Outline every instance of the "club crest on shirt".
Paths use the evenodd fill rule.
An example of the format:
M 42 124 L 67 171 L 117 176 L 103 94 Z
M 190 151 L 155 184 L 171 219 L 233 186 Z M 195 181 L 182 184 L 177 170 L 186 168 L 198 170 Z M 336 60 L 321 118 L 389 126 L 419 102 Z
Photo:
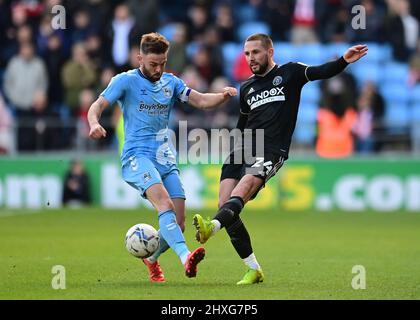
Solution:
M 150 173 L 149 172 L 145 172 L 143 175 L 143 179 L 144 183 L 146 183 L 152 178 Z
M 283 80 L 281 76 L 276 76 L 273 80 L 273 85 L 275 86 L 279 85 L 282 81 Z
M 169 98 L 172 96 L 172 90 L 171 92 L 170 88 L 164 87 L 166 88 L 163 88 L 164 95 Z

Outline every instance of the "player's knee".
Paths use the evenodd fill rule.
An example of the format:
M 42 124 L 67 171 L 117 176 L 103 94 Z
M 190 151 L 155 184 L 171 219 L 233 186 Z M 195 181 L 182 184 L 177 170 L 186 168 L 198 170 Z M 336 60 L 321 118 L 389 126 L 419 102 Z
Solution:
M 159 213 L 160 212 L 166 211 L 170 210 L 175 211 L 175 207 L 172 201 L 169 197 L 164 197 L 166 198 L 159 199 L 158 203 L 156 203 L 156 207 Z

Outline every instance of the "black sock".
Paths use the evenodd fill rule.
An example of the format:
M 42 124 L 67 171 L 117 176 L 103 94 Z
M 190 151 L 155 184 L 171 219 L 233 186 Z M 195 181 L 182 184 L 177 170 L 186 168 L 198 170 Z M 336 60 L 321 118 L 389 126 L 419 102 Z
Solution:
M 231 240 L 231 242 L 239 256 L 243 259 L 247 258 L 251 255 L 253 251 L 249 234 L 246 228 L 241 219 L 238 217 L 226 230 Z
M 239 215 L 244 205 L 244 201 L 241 197 L 233 196 L 220 208 L 214 219 L 218 220 L 221 224 L 221 228 L 225 227 L 228 228 L 236 219 Z

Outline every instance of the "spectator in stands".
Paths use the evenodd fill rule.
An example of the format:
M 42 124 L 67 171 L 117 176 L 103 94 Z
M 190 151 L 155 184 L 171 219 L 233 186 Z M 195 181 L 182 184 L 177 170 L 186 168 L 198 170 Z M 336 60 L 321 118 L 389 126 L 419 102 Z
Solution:
M 136 24 L 137 39 L 143 34 L 151 32 L 155 32 L 159 28 L 160 14 L 161 7 L 159 1 L 153 0 L 128 0 L 128 4 L 131 12 L 135 18 Z M 134 43 L 129 43 L 132 45 Z
M 354 146 L 354 140 L 352 134 L 352 129 L 357 118 L 356 112 L 350 107 L 343 110 L 335 108 L 335 104 L 327 107 L 321 107 L 318 112 L 318 134 L 316 144 L 316 151 L 319 156 L 327 158 L 341 158 L 350 156 L 353 152 Z
M 181 74 L 185 68 L 187 64 L 187 54 L 186 50 L 187 42 L 187 33 L 186 26 L 183 24 L 179 23 L 175 25 L 175 29 L 169 52 L 168 53 L 168 61 L 166 67 L 167 72 L 171 72 L 177 75 Z M 138 52 L 138 47 L 136 47 L 136 48 Z
M 291 36 L 291 40 L 294 44 L 311 43 L 318 42 L 318 38 L 315 30 L 317 21 L 316 18 L 316 0 L 296 0 L 295 5 L 293 11 L 292 23 Z
M 253 75 L 246 60 L 246 58 L 242 51 L 241 51 L 236 58 L 234 62 L 232 75 L 234 80 L 239 83 L 240 82 L 244 81 Z
M 0 154 L 7 154 L 13 152 L 14 141 L 13 136 L 14 138 L 13 129 L 13 121 L 12 116 L 6 105 L 0 92 Z
M 212 70 L 212 75 L 208 82 L 213 81 L 216 77 L 223 74 L 224 60 L 223 53 L 221 47 L 221 43 L 220 36 L 219 32 L 217 28 L 213 26 L 209 26 L 206 30 L 204 34 L 203 43 L 207 49 L 209 53 L 210 57 L 210 62 Z
M 235 22 L 232 11 L 232 7 L 225 3 L 220 3 L 216 8 L 216 14 L 215 25 L 221 37 L 221 42 L 231 42 L 235 41 L 236 37 L 235 30 L 236 32 L 235 26 Z
M 66 174 L 64 179 L 63 194 L 63 204 L 67 206 L 74 207 L 79 207 L 83 205 L 87 205 L 91 204 L 90 178 L 85 170 L 82 162 L 78 160 L 73 160 L 70 165 L 70 169 Z
M 126 3 L 123 3 L 118 5 L 115 9 L 114 14 L 114 18 L 112 21 L 112 35 L 111 44 L 112 60 L 115 66 L 120 67 L 124 65 L 128 62 L 129 58 L 130 47 L 134 40 L 133 38 L 136 37 L 138 41 L 139 34 L 136 29 L 136 23 L 134 17 L 131 15 L 129 7 Z
M 95 68 L 95 70 L 99 70 L 105 62 L 106 58 L 103 51 L 102 46 L 102 40 L 99 35 L 93 32 L 87 36 L 85 43 L 86 50 L 90 60 Z
M 199 73 L 202 78 L 206 81 L 207 85 L 207 87 L 212 80 L 213 80 L 216 75 L 213 69 L 212 68 L 210 50 L 205 46 L 199 46 L 198 50 L 195 53 L 192 59 L 192 62 L 194 66 Z
M 59 109 L 61 106 L 64 98 L 63 87 L 61 79 L 61 71 L 66 60 L 66 56 L 63 47 L 61 37 L 55 33 L 49 36 L 46 49 L 44 55 L 44 60 L 47 68 L 49 81 L 48 96 L 50 103 L 54 108 Z
M 44 62 L 34 54 L 34 46 L 30 43 L 23 43 L 20 48 L 19 55 L 12 58 L 8 64 L 5 72 L 4 81 L 4 91 L 11 104 L 16 110 L 18 116 L 27 112 L 31 107 L 34 97 L 36 91 L 47 91 L 48 83 L 47 71 Z
M 97 77 L 95 69 L 87 54 L 84 44 L 78 43 L 73 46 L 72 51 L 72 59 L 65 64 L 62 71 L 62 79 L 65 90 L 65 102 L 75 116 L 77 114 L 76 110 L 78 106 L 80 92 L 85 88 L 91 87 L 95 84 Z
M 71 29 L 71 45 L 85 41 L 90 33 L 91 29 L 90 28 L 90 22 L 91 16 L 90 18 L 89 12 L 84 9 L 79 9 L 81 10 L 76 11 L 73 18 L 73 26 Z
M 368 82 L 364 84 L 357 102 L 358 110 L 358 118 L 354 127 L 354 131 L 356 138 L 356 150 L 359 152 L 365 152 L 378 151 L 382 149 L 383 142 L 376 138 L 384 134 L 385 129 L 383 125 L 383 119 L 385 111 L 385 105 L 382 97 L 377 90 L 376 85 L 372 82 Z
M 188 38 L 190 42 L 191 41 L 201 42 L 203 35 L 209 24 L 209 20 L 208 13 L 209 11 L 206 6 L 197 2 L 192 5 L 188 10 L 188 26 L 189 34 Z
M 352 134 L 352 129 L 357 118 L 357 114 L 353 108 L 354 104 L 354 98 L 356 94 L 354 80 L 348 73 L 344 72 L 334 77 L 321 82 L 322 93 L 321 106 L 317 116 L 318 122 L 318 134 L 316 144 L 316 151 L 319 156 L 329 158 L 337 158 L 350 156 L 354 148 L 354 140 Z
M 60 146 L 60 133 L 59 135 L 60 127 L 59 118 L 57 114 L 48 107 L 48 98 L 46 92 L 42 91 L 37 91 L 34 96 L 32 105 L 29 111 L 23 116 L 19 118 L 18 137 L 18 151 L 32 151 L 57 150 Z
M 292 13 L 294 6 L 294 0 L 285 0 L 281 1 L 273 0 L 269 0 L 265 2 L 264 14 L 266 22 L 269 24 L 271 32 L 270 37 L 275 41 L 286 41 L 290 39 L 290 31 L 291 25 Z
M 389 16 L 385 19 L 383 36 L 385 34 L 385 39 L 390 43 L 393 49 L 393 55 L 396 60 L 403 62 L 407 62 L 411 54 L 416 50 L 419 33 L 419 23 L 410 13 L 410 3 L 406 0 L 399 0 L 395 1 L 389 1 L 389 7 L 390 11 Z

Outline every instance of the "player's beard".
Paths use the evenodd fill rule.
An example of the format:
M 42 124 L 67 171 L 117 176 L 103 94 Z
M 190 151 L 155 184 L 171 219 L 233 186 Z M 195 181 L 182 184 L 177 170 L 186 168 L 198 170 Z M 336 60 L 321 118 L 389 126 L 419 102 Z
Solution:
M 258 69 L 254 71 L 250 65 L 250 69 L 253 74 L 260 75 L 264 74 L 267 70 L 269 64 L 268 55 L 262 63 L 255 62 L 259 67 Z
M 144 75 L 153 82 L 157 81 L 161 78 L 162 74 L 160 73 L 151 74 L 144 66 L 141 71 Z

